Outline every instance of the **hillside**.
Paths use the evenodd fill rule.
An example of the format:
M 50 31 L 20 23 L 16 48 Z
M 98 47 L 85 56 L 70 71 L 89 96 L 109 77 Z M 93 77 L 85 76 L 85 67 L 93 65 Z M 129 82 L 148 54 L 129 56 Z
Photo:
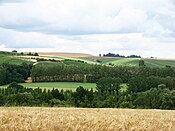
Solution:
M 0 63 L 6 63 L 15 64 L 19 65 L 25 62 L 30 63 L 32 63 L 28 60 L 25 60 L 17 57 L 17 54 L 15 53 L 10 52 L 0 51 Z
M 94 56 L 89 54 L 77 53 L 64 53 L 46 52 L 41 52 L 40 51 L 39 56 L 35 56 L 19 55 L 21 54 L 16 55 L 15 53 L 7 52 L 2 52 L 1 50 L 0 55 L 0 63 L 3 63 L 20 64 L 24 62 L 33 63 L 31 62 L 36 62 L 36 59 L 52 60 L 61 61 L 66 60 L 70 60 L 71 62 L 66 61 L 66 63 L 70 63 L 77 64 L 79 63 L 77 61 L 81 62 L 83 61 L 88 64 L 96 64 L 113 65 L 132 66 L 138 66 L 139 64 L 139 60 L 144 60 L 146 66 L 149 67 L 163 67 L 168 66 L 175 67 L 175 59 L 168 59 L 150 58 L 129 58 L 111 57 L 102 57 Z
M 112 64 L 116 65 L 129 66 L 138 66 L 139 64 L 139 60 L 141 60 L 141 59 L 145 61 L 145 65 L 149 67 L 165 67 L 166 65 L 170 66 L 175 67 L 175 59 L 167 59 L 149 58 L 128 58 L 110 57 L 102 57 L 94 56 L 89 54 L 75 53 L 48 53 L 44 52 L 46 53 L 39 53 L 41 57 L 48 58 L 58 59 L 62 60 L 66 59 L 75 60 L 80 60 L 85 62 L 89 64 L 102 64 L 107 65 Z
M 145 65 L 149 67 L 165 67 L 166 65 L 170 66 L 175 67 L 175 59 L 161 59 L 155 58 L 157 59 L 151 58 L 124 58 L 108 57 L 88 57 L 86 58 L 82 58 L 82 59 L 94 62 L 101 61 L 101 63 L 107 65 L 112 64 L 116 65 L 129 66 L 139 66 L 139 60 L 143 60 L 145 61 Z

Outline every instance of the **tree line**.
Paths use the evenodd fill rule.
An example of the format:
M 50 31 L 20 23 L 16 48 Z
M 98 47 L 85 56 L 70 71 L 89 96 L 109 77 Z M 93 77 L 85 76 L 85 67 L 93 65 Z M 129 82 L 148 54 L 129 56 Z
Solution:
M 103 54 L 103 57 L 115 57 L 128 58 L 141 58 L 141 56 L 136 55 L 132 55 L 126 56 L 118 54 L 113 53 L 109 53 L 107 54 Z M 98 55 L 101 57 L 101 54 Z
M 78 64 L 73 65 L 75 64 L 70 65 L 58 63 L 54 64 L 55 63 L 49 64 L 45 63 L 41 63 L 36 65 L 32 68 L 31 74 L 33 82 L 52 81 L 62 81 L 81 82 L 89 82 L 96 83 L 100 78 L 105 77 L 118 77 L 122 79 L 123 83 L 127 83 L 132 79 L 135 77 L 147 77 L 151 76 L 160 77 L 167 77 L 167 76 L 171 77 L 175 77 L 175 68 L 167 67 L 161 68 L 155 67 L 157 68 L 153 68 L 142 66 L 138 67 L 124 66 L 114 66 L 114 67 L 102 65 Z

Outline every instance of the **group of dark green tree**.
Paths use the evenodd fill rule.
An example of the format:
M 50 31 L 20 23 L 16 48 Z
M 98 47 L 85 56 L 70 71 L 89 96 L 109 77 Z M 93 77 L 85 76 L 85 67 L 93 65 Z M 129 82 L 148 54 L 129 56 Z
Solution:
M 109 53 L 107 54 L 103 54 L 103 57 L 115 57 L 128 58 L 141 58 L 141 56 L 136 55 L 132 55 L 126 56 L 118 54 L 113 53 Z M 101 57 L 101 54 L 98 55 Z
M 24 63 L 20 65 L 16 65 L 5 63 L 0 63 L 0 85 L 4 85 L 14 82 L 23 82 L 30 76 L 32 67 L 32 64 L 30 64 Z
M 66 90 L 66 91 L 55 89 L 48 90 L 41 88 L 27 88 L 20 85 L 15 82 L 11 83 L 7 88 L 0 88 L 0 106 L 45 106 L 54 107 L 52 106 L 61 107 L 78 107 L 101 108 L 135 108 L 158 109 L 175 109 L 175 90 L 168 88 L 162 84 L 157 87 L 151 88 L 149 90 L 137 92 L 133 92 L 129 90 L 123 90 L 121 87 L 122 80 L 119 78 L 104 77 L 99 79 L 97 83 L 97 87 L 95 90 L 91 89 L 89 90 L 82 87 L 77 87 L 76 91 Z M 128 88 L 130 89 L 130 85 Z
M 96 65 L 84 64 L 86 63 L 76 64 L 48 63 L 40 63 L 36 65 L 32 68 L 31 75 L 32 79 L 34 82 L 38 82 L 47 81 L 47 82 L 52 81 L 52 82 L 57 81 L 77 82 L 87 82 L 96 83 L 100 78 L 105 77 L 111 77 L 116 78 L 118 77 L 122 79 L 123 83 L 128 83 L 131 79 L 139 76 L 142 77 L 148 77 L 153 76 L 161 78 L 167 77 L 171 77 L 171 78 L 175 77 L 175 68 L 169 67 L 158 67 L 152 68 L 144 66 L 144 60 L 142 63 L 142 61 L 139 63 L 141 67 L 127 66 L 114 66 Z
M 0 66 L 0 84 L 2 85 L 12 83 L 6 88 L 0 88 L 0 105 L 3 106 L 63 106 L 88 107 L 108 107 L 135 108 L 168 109 L 175 109 L 175 68 L 170 67 L 158 68 L 151 68 L 143 66 L 138 67 L 120 66 L 116 66 L 92 65 L 84 63 L 78 64 L 50 63 L 41 63 L 33 66 L 29 64 L 25 64 L 20 65 L 2 64 Z M 48 81 L 60 81 L 87 82 L 92 82 L 97 84 L 96 89 L 89 90 L 82 87 L 78 87 L 75 91 L 66 91 L 55 89 L 49 90 L 38 88 L 35 89 L 31 88 L 27 88 L 17 84 L 18 82 L 22 82 L 30 76 L 34 82 Z M 122 84 L 124 83 L 128 86 L 125 90 Z

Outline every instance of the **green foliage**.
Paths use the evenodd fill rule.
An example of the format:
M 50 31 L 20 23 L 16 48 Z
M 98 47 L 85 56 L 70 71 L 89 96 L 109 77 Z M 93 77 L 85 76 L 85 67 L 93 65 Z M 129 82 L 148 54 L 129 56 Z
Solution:
M 13 82 L 7 87 L 8 93 L 12 94 L 23 93 L 24 87 L 20 85 L 17 84 L 19 83 Z
M 12 82 L 24 82 L 25 79 L 30 76 L 30 70 L 32 67 L 32 65 L 27 65 L 29 64 L 24 63 L 21 65 L 13 65 L 6 63 L 2 63 L 4 64 L 0 64 L 0 85 L 8 84 Z
M 159 109 L 157 108 L 164 109 L 175 109 L 175 96 L 174 98 L 175 93 L 173 92 L 175 92 L 173 89 L 172 91 L 166 88 L 165 89 L 155 88 L 151 88 L 151 89 L 144 92 L 138 93 L 138 95 L 135 101 L 134 102 L 135 106 L 141 108 L 148 108 Z
M 99 65 L 95 65 L 83 64 L 85 65 L 77 64 L 66 65 L 63 63 L 42 63 L 35 65 L 32 70 L 32 80 L 35 82 L 50 81 L 48 82 L 59 81 L 80 82 L 84 82 L 86 76 L 86 81 L 89 82 L 96 83 L 100 78 L 105 77 L 117 77 L 121 78 L 124 83 L 126 83 L 135 76 L 135 77 L 142 76 L 147 77 L 151 76 L 164 77 L 170 76 L 171 77 L 175 77 L 175 68 L 165 68 L 167 67 L 161 68 L 154 68 L 144 67 L 144 68 L 125 66 L 109 66 Z
M 4 89 L 0 88 L 0 106 L 52 106 L 50 107 L 57 106 L 66 106 L 87 107 L 112 108 L 116 107 L 127 108 L 139 108 L 166 109 L 175 109 L 175 90 L 171 90 L 166 88 L 162 89 L 163 88 L 152 88 L 144 92 L 133 93 L 125 92 L 118 92 L 118 94 L 112 93 L 111 93 L 107 90 L 102 93 L 101 94 L 101 90 L 98 90 L 94 92 L 91 88 L 91 90 L 86 89 L 82 87 L 78 87 L 75 92 L 69 91 L 64 91 L 62 90 L 60 91 L 56 89 L 48 90 L 45 89 L 43 90 L 39 87 L 35 89 L 31 88 L 26 88 L 14 82 L 9 85 L 9 87 Z M 114 79 L 113 77 L 109 80 Z
M 90 90 L 90 91 L 86 89 L 84 89 L 84 88 L 80 86 L 80 87 L 77 88 L 75 93 L 73 95 L 73 100 L 76 107 L 93 107 L 92 103 L 94 98 L 93 94 L 93 90 Z
M 155 88 L 160 87 L 164 88 L 166 87 L 170 89 L 175 89 L 175 78 L 173 77 L 163 77 L 151 76 L 147 77 L 143 76 L 136 76 L 129 80 L 128 84 L 129 86 L 128 90 L 131 92 L 140 92 L 148 90 L 151 88 Z M 165 86 L 160 86 L 163 85 Z
M 122 82 L 123 81 L 119 78 L 105 77 L 101 78 L 100 78 L 97 83 L 97 90 L 103 94 L 108 92 L 109 94 L 110 95 L 116 93 L 114 94 L 118 94 L 119 88 L 119 86 Z

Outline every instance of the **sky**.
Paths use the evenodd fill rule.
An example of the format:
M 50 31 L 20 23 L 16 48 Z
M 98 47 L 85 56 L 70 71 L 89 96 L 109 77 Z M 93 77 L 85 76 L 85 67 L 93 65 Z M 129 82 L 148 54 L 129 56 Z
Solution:
M 124 55 L 140 55 L 144 57 L 175 58 L 175 0 L 0 0 L 0 50 L 4 50 L 11 51 L 15 49 L 18 51 L 47 52 L 64 52 L 85 53 L 97 55 L 99 54 L 110 53 L 108 52 Z

